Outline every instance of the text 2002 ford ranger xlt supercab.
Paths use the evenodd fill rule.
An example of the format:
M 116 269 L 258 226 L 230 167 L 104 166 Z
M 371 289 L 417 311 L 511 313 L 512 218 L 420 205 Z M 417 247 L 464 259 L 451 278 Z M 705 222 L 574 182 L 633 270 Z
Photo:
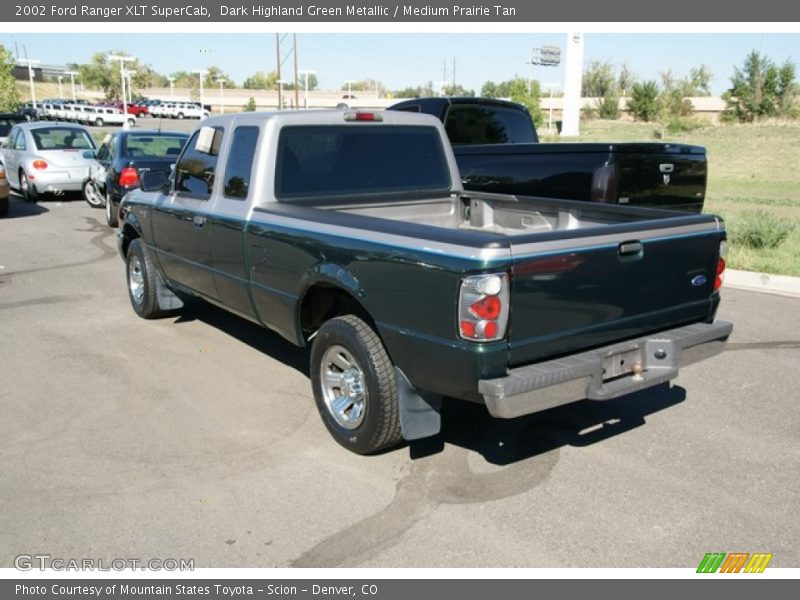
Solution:
M 191 137 L 170 176 L 153 171 L 143 175 L 142 189 L 129 193 L 122 203 L 119 243 L 126 262 L 130 300 L 137 314 L 149 319 L 181 306 L 181 295 L 199 296 L 276 332 L 298 346 L 310 346 L 310 372 L 315 400 L 327 428 L 342 446 L 362 454 L 439 432 L 442 395 L 484 403 L 494 417 L 510 418 L 586 398 L 604 400 L 674 379 L 680 367 L 720 352 L 733 326 L 715 319 L 724 267 L 725 231 L 716 216 L 474 192 L 465 193 L 442 124 L 431 116 L 392 112 L 302 111 L 230 115 L 208 119 Z

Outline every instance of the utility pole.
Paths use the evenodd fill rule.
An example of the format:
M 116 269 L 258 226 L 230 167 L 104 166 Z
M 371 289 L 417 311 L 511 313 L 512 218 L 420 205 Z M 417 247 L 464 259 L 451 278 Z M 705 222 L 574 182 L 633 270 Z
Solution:
M 25 52 L 26 56 L 23 62 L 27 63 L 29 78 L 31 94 L 31 99 L 34 111 L 38 108 L 37 105 L 35 93 L 34 79 L 35 73 L 33 67 L 34 64 L 38 64 L 41 62 L 36 59 L 31 59 L 27 57 L 27 52 Z
M 452 85 L 454 89 L 456 85 L 456 57 L 453 57 L 452 78 Z
M 121 92 L 123 107 L 123 115 L 125 115 L 125 124 L 127 124 L 127 103 L 125 79 L 125 72 L 124 63 L 127 61 L 132 61 L 135 59 L 129 56 L 115 55 L 108 55 L 106 60 L 111 61 L 117 60 L 120 64 Z

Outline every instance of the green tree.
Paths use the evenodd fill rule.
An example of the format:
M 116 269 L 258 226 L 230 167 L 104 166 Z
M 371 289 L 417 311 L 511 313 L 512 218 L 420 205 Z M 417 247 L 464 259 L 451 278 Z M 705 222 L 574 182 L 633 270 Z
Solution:
M 379 81 L 370 78 L 362 80 L 356 81 L 349 84 L 343 84 L 341 88 L 342 91 L 347 91 L 348 89 L 352 92 L 374 92 L 377 90 L 379 96 L 385 95 L 386 91 L 386 87 Z
M 254 97 L 251 96 L 246 104 L 244 105 L 243 110 L 245 112 L 252 112 L 256 111 L 256 103 Z
M 594 97 L 601 98 L 605 96 L 608 91 L 616 88 L 617 83 L 613 66 L 607 61 L 594 60 L 588 63 L 584 70 L 582 78 L 582 96 L 587 97 Z
M 415 87 L 407 87 L 402 89 L 396 90 L 392 92 L 392 96 L 396 98 L 416 98 L 421 97 L 421 86 Z
M 726 109 L 722 116 L 728 120 L 736 120 L 742 122 L 751 122 L 765 117 L 786 116 L 795 116 L 794 99 L 797 87 L 795 82 L 796 74 L 795 65 L 787 59 L 780 68 L 770 59 L 754 50 L 747 55 L 743 68 L 735 67 L 731 82 L 731 88 L 724 93 L 723 97 L 726 102 Z
M 457 97 L 474 97 L 475 95 L 474 90 L 469 90 L 460 85 L 450 85 L 445 87 L 444 91 L 444 95 L 448 96 Z
M 215 65 L 213 65 L 205 69 L 204 84 L 204 88 L 217 88 L 220 86 L 216 79 L 224 79 L 223 88 L 227 89 L 236 87 L 235 83 L 229 75 L 219 67 Z
M 638 120 L 649 122 L 657 119 L 660 115 L 662 111 L 660 93 L 659 87 L 656 81 L 650 80 L 649 81 L 639 82 L 633 85 L 627 107 L 632 116 Z
M 102 90 L 108 99 L 121 99 L 121 86 L 120 63 L 115 60 L 110 60 L 108 56 L 117 55 L 126 55 L 125 51 L 113 50 L 111 51 L 94 53 L 89 62 L 78 67 L 81 79 L 86 87 Z M 140 62 L 133 56 L 131 61 L 125 61 L 124 68 L 133 72 L 131 79 L 133 96 L 137 95 L 137 90 L 149 87 L 154 73 L 153 69 L 149 66 Z
M 635 73 L 630 68 L 627 62 L 624 62 L 621 68 L 617 81 L 617 87 L 619 92 L 623 97 L 627 97 L 630 93 L 634 84 L 636 83 L 637 78 Z
M 615 88 L 611 88 L 604 94 L 602 98 L 598 100 L 597 109 L 597 115 L 602 119 L 614 120 L 618 119 L 620 115 L 619 104 L 620 97 Z
M 522 78 L 516 77 L 517 78 L 496 84 L 492 82 L 487 82 L 482 86 L 481 93 L 482 96 L 497 98 L 508 98 L 515 102 L 525 105 L 536 123 L 541 124 L 543 117 L 540 106 L 541 91 L 539 82 L 534 80 L 530 81 Z
M 258 71 L 243 81 L 243 86 L 245 89 L 262 90 L 273 90 L 277 89 L 277 72 L 273 71 L 266 73 L 263 71 Z
M 688 96 L 711 96 L 710 83 L 713 79 L 713 75 L 707 66 L 701 64 L 700 68 L 691 68 L 688 80 L 689 83 Z
M 5 111 L 9 112 L 17 110 L 20 100 L 19 94 L 16 85 L 16 81 L 13 75 L 14 61 L 13 55 L 0 44 L 0 111 Z

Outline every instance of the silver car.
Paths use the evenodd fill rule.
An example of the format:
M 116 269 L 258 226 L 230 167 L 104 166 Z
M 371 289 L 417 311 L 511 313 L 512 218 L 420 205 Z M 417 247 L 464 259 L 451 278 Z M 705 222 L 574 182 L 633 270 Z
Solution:
M 7 178 L 11 187 L 19 190 L 27 201 L 34 201 L 41 193 L 51 193 L 60 194 L 70 191 L 80 191 L 94 160 L 95 141 L 87 130 L 82 126 L 57 123 L 30 122 L 17 124 L 9 133 L 8 143 L 2 148 L 2 161 L 5 166 Z

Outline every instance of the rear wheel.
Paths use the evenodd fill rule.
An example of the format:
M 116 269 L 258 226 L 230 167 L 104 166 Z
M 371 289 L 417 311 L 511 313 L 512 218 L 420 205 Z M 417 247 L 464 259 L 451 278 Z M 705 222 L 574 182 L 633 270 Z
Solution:
M 128 118 L 127 123 L 130 128 L 133 128 L 135 125 L 136 121 L 133 119 L 129 119 Z
M 331 319 L 322 326 L 315 337 L 311 353 L 311 377 L 315 400 L 324 423 L 331 434 L 340 445 L 358 454 L 369 454 L 394 446 L 402 439 L 398 408 L 398 396 L 393 365 L 379 337 L 361 318 L 352 315 Z
M 19 174 L 20 190 L 25 201 L 34 202 L 38 199 L 38 192 L 36 189 L 35 185 L 30 182 L 24 170 L 20 170 Z
M 111 196 L 110 192 L 107 192 L 105 198 L 105 211 L 107 223 L 109 227 L 116 228 L 118 225 L 118 215 L 117 211 L 114 206 Z
M 104 124 L 104 122 L 102 118 L 96 118 L 95 121 L 95 125 L 98 127 L 102 127 Z
M 104 199 L 97 188 L 95 182 L 91 180 L 87 180 L 83 186 L 83 196 L 87 203 L 93 208 L 102 208 L 104 205 Z
M 126 269 L 129 297 L 132 307 L 137 315 L 145 319 L 153 319 L 165 315 L 158 305 L 156 290 L 156 273 L 149 256 L 149 252 L 140 239 L 135 239 L 130 244 L 126 259 Z
M 178 120 L 179 119 L 183 119 L 184 118 L 184 114 L 183 112 L 179 112 L 177 115 Z

